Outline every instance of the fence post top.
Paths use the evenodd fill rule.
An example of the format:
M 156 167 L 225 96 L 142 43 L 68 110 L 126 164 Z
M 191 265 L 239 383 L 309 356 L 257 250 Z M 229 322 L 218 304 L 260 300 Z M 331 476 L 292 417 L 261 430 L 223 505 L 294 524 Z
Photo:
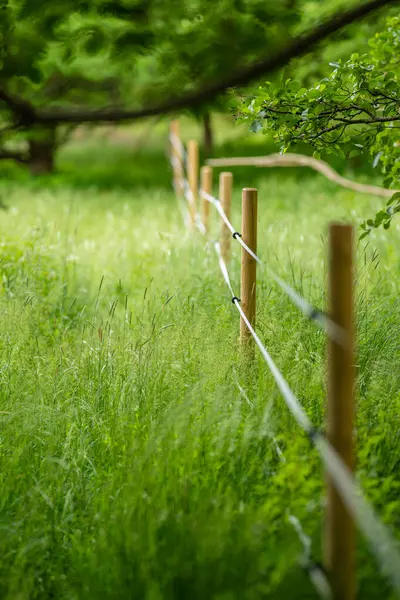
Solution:
M 353 229 L 353 225 L 352 224 L 347 222 L 334 221 L 329 224 L 329 228 L 332 229 L 340 229 L 338 228 L 345 229 Z
M 258 192 L 258 189 L 256 188 L 243 188 L 243 190 L 241 190 L 245 193 L 250 192 Z

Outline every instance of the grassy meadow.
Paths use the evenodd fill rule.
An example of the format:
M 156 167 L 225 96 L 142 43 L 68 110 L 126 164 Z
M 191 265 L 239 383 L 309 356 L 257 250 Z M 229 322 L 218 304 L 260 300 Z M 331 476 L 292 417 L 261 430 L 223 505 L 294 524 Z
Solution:
M 34 179 L 13 165 L 0 166 L 0 199 L 9 209 L 0 212 L 0 599 L 203 600 L 313 599 L 317 597 L 299 562 L 303 548 L 287 516 L 296 515 L 313 541 L 314 557 L 320 559 L 324 480 L 319 458 L 290 416 L 261 357 L 250 370 L 243 362 L 237 348 L 239 321 L 212 250 L 200 236 L 185 229 L 165 158 L 166 124 L 128 129 L 108 140 L 96 133 L 70 143 L 60 154 L 57 175 Z M 400 219 L 387 231 L 378 231 L 357 245 L 357 462 L 360 481 L 383 520 L 400 535 L 400 299 Z M 281 275 L 318 307 L 326 304 L 327 224 L 334 219 L 358 223 L 374 215 L 383 200 L 343 189 L 304 169 L 234 169 L 233 221 L 240 230 L 240 198 L 243 185 L 259 188 L 259 254 Z M 317 427 L 324 423 L 326 343 L 324 334 L 307 322 L 262 269 L 258 271 L 257 331 Z M 263 137 L 246 136 L 227 122 L 219 124 L 217 156 L 267 153 L 272 150 Z M 392 598 L 375 562 L 360 539 L 358 566 L 359 599 Z M 240 247 L 233 245 L 230 273 L 239 296 Z M 183 138 L 200 134 L 195 126 L 186 121 Z M 221 225 L 212 211 L 212 225 L 216 236 Z M 367 181 L 367 173 L 353 172 L 350 176 Z M 280 461 L 277 444 L 286 460 Z

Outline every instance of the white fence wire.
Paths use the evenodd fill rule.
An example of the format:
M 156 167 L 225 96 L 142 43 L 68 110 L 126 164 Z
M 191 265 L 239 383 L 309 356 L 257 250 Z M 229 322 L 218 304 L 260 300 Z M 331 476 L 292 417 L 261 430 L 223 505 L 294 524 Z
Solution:
M 289 513 L 288 520 L 296 532 L 303 547 L 303 555 L 300 562 L 307 571 L 312 582 L 321 599 L 324 600 L 332 600 L 333 597 L 331 588 L 325 573 L 321 567 L 312 560 L 311 545 L 311 540 L 305 533 L 299 519 L 295 516 Z
M 266 268 L 269 275 L 281 288 L 304 315 L 325 330 L 329 337 L 344 346 L 348 341 L 346 332 L 321 311 L 314 307 L 291 286 L 285 281 L 250 249 L 228 218 L 219 199 L 210 194 L 204 190 L 200 189 L 199 192 L 200 197 L 211 203 L 215 208 L 234 238 L 257 263 Z M 175 133 L 170 133 L 170 140 L 177 153 L 182 158 L 179 160 L 177 156 L 172 157 L 173 165 L 179 164 L 181 168 L 184 168 L 187 155 L 185 148 L 180 139 Z M 195 214 L 196 226 L 202 234 L 206 233 L 205 227 L 201 220 L 200 216 L 195 210 L 196 203 L 192 192 L 186 178 L 183 175 L 183 184 L 186 197 Z
M 194 215 L 195 225 L 202 235 L 206 235 L 206 229 L 203 223 L 200 215 L 197 209 L 196 200 L 189 183 L 186 177 L 185 178 L 182 173 L 180 184 L 176 184 L 175 179 L 173 182 L 173 187 L 177 195 L 179 195 L 180 190 L 183 190 L 183 194 L 189 206 L 189 210 L 190 214 Z M 173 168 L 182 164 L 176 156 L 170 156 L 170 161 Z M 187 214 L 184 219 L 186 225 L 188 223 Z
M 219 200 L 203 190 L 200 190 L 200 195 L 207 201 L 214 205 L 229 230 L 232 234 L 234 238 L 257 263 L 266 268 L 269 275 L 281 288 L 287 295 L 293 303 L 306 317 L 314 322 L 324 330 L 325 330 L 331 339 L 344 346 L 347 342 L 347 336 L 345 331 L 321 311 L 314 307 L 291 286 L 280 277 L 263 261 L 248 246 L 243 240 L 240 234 L 229 220 Z
M 307 435 L 317 450 L 334 486 L 368 543 L 371 550 L 377 559 L 383 573 L 387 576 L 396 592 L 400 595 L 400 556 L 399 545 L 394 539 L 388 527 L 381 522 L 348 468 L 323 434 L 316 430 L 301 404 L 254 329 L 240 305 L 240 299 L 235 295 L 227 267 L 222 257 L 219 243 L 215 241 L 214 246 L 223 278 L 231 294 L 231 299 L 259 349 L 271 373 L 292 416 Z M 258 263 L 266 266 L 269 274 L 286 293 L 292 301 L 306 316 L 314 321 L 327 332 L 330 337 L 340 344 L 346 344 L 346 332 L 320 311 L 314 308 L 288 284 L 263 262 L 245 243 L 226 215 L 219 199 L 200 189 L 200 196 L 214 205 L 217 211 L 234 237 L 240 244 Z M 332 598 L 330 589 L 322 570 L 310 568 L 309 572 L 312 580 L 321 597 L 325 600 Z M 187 180 L 183 174 L 183 184 L 187 201 L 196 217 L 196 225 L 203 235 L 206 231 L 199 214 L 193 210 L 195 199 Z M 310 546 L 298 520 L 292 514 L 289 519 L 303 543 L 305 554 L 309 558 Z M 185 156 L 185 150 L 177 135 L 171 135 L 170 140 L 181 156 Z M 172 165 L 177 164 L 172 158 Z
M 186 149 L 184 145 L 178 136 L 174 132 L 170 132 L 169 139 L 177 154 L 181 159 L 181 163 L 182 167 L 185 167 L 185 163 L 187 159 L 187 153 Z
M 307 572 L 318 594 L 322 600 L 333 600 L 332 590 L 324 569 L 313 560 L 312 555 L 312 545 L 311 538 L 306 534 L 302 525 L 298 517 L 288 512 L 287 517 L 289 522 L 297 534 L 297 535 L 302 546 L 303 552 L 300 558 L 300 564 Z M 272 440 L 274 444 L 277 455 L 281 463 L 286 463 L 286 459 L 281 449 L 274 436 L 272 434 Z
M 326 470 L 342 500 L 369 544 L 381 567 L 382 572 L 389 578 L 395 590 L 400 594 L 400 554 L 398 544 L 393 538 L 388 528 L 381 523 L 373 508 L 365 498 L 361 489 L 354 479 L 353 475 L 324 435 L 315 429 L 297 397 L 295 395 L 266 348 L 252 326 L 240 305 L 240 300 L 235 296 L 226 265 L 222 258 L 219 247 L 215 246 L 222 275 L 232 295 L 232 302 L 236 307 L 259 349 L 281 393 L 289 410 L 298 424 L 308 436 L 319 453 Z

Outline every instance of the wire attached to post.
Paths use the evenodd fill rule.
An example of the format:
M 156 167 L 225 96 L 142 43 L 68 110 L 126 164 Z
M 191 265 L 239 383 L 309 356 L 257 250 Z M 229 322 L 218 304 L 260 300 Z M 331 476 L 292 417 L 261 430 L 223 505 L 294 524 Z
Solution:
M 249 321 L 240 304 L 240 300 L 234 293 L 227 268 L 222 258 L 219 244 L 215 242 L 214 246 L 218 256 L 220 268 L 225 281 L 232 295 L 231 301 L 237 309 L 256 343 L 282 395 L 289 410 L 299 425 L 306 433 L 317 450 L 336 490 L 342 498 L 343 502 L 367 540 L 371 549 L 379 561 L 382 570 L 390 580 L 395 590 L 400 594 L 400 552 L 397 544 L 393 539 L 389 529 L 381 522 L 364 496 L 361 489 L 357 484 L 352 474 L 335 450 L 323 434 L 314 427 L 298 399 L 293 392 Z M 340 333 L 340 329 L 323 313 L 314 308 L 292 288 L 282 280 L 267 267 L 270 274 L 287 293 L 298 307 L 314 321 L 319 323 L 334 340 L 335 333 Z M 264 264 L 245 244 L 226 216 L 218 199 L 202 191 L 202 196 L 214 204 L 229 229 L 237 240 L 259 263 Z M 313 567 L 309 571 L 315 581 L 322 581 L 321 576 L 322 571 Z M 342 338 L 340 343 L 345 344 L 346 340 Z
M 328 473 L 336 489 L 350 513 L 367 540 L 371 549 L 380 563 L 382 571 L 390 580 L 395 590 L 400 594 L 400 551 L 388 528 L 380 521 L 374 510 L 365 497 L 360 487 L 356 482 L 351 472 L 326 438 L 324 434 L 314 427 L 301 404 L 252 326 L 239 303 L 235 298 L 227 269 L 219 252 L 219 262 L 223 276 L 232 295 L 232 301 L 240 314 L 256 343 L 274 379 L 289 410 L 298 424 L 308 436 L 317 450 Z
M 348 337 L 345 331 L 330 319 L 327 314 L 312 305 L 281 278 L 263 261 L 249 247 L 243 240 L 241 235 L 233 226 L 226 215 L 219 200 L 201 189 L 199 194 L 206 200 L 213 204 L 231 232 L 233 237 L 258 264 L 266 268 L 269 275 L 282 289 L 305 316 L 324 330 L 333 340 L 345 346 L 348 342 Z
M 222 258 L 219 244 L 215 242 L 214 246 L 218 256 L 220 268 L 224 279 L 232 295 L 231 301 L 237 309 L 256 343 L 282 395 L 289 410 L 299 425 L 306 433 L 319 453 L 325 467 L 331 478 L 333 484 L 343 502 L 367 540 L 371 549 L 379 561 L 382 570 L 390 580 L 395 590 L 400 594 L 400 552 L 397 544 L 393 539 L 389 529 L 381 522 L 364 496 L 361 489 L 357 484 L 352 474 L 322 432 L 314 428 L 304 409 L 258 336 L 240 305 L 240 300 L 234 293 L 227 268 Z M 322 326 L 334 340 L 337 334 L 337 342 L 340 338 L 341 329 L 324 314 L 313 307 L 268 267 L 269 272 L 274 279 L 287 293 L 292 300 L 308 317 Z M 258 263 L 263 264 L 261 260 L 245 244 L 226 216 L 218 199 L 202 191 L 202 197 L 213 203 L 235 238 Z M 322 570 L 313 566 L 309 570 L 315 582 L 323 583 Z M 339 343 L 344 344 L 348 342 L 342 338 Z

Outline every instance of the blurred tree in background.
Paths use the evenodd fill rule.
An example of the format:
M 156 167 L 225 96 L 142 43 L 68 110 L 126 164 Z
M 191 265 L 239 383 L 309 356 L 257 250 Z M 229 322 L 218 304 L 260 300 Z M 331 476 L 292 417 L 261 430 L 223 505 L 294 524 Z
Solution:
M 0 0 L 0 158 L 13 159 L 28 166 L 34 174 L 53 170 L 56 150 L 68 137 L 73 128 L 82 123 L 124 122 L 136 117 L 185 109 L 204 121 L 206 150 L 211 153 L 212 145 L 211 110 L 225 110 L 232 96 L 223 92 L 236 86 L 235 74 L 241 74 L 236 83 L 242 85 L 261 76 L 263 69 L 260 59 L 271 56 L 279 49 L 284 53 L 304 29 L 318 27 L 319 21 L 334 11 L 345 12 L 343 1 L 331 0 L 324 3 L 302 0 L 222 0 L 212 5 L 206 0 L 183 0 L 167 4 L 164 0 L 74 0 L 58 0 L 51 3 L 43 0 Z M 310 60 L 294 67 L 304 79 L 312 79 L 316 73 L 306 65 L 314 64 L 316 51 Z M 275 65 L 282 66 L 309 48 L 301 44 Z M 336 31 L 355 20 L 354 16 L 334 25 L 329 31 Z M 370 0 L 364 4 L 376 8 L 381 4 L 391 4 L 390 0 Z M 330 32 L 322 30 L 320 35 L 314 36 L 314 42 L 325 39 Z M 375 22 L 371 21 L 364 26 L 371 28 Z M 152 113 L 146 107 L 155 107 Z M 344 37 L 352 35 L 350 30 Z
M 39 0 L 3 2 L 2 11 L 6 18 L 1 21 L 2 59 L 0 70 L 0 86 L 7 92 L 3 92 L 0 117 L 4 125 L 0 140 L 2 148 L 0 156 L 13 158 L 30 166 L 31 170 L 36 173 L 53 170 L 54 155 L 57 148 L 66 138 L 73 126 L 41 125 L 32 114 L 31 107 L 57 107 L 60 102 L 66 107 L 121 105 L 129 96 L 133 89 L 135 63 L 139 54 L 149 48 L 154 36 L 150 30 L 148 2 L 135 3 L 131 10 L 119 15 L 115 6 L 109 7 L 107 3 L 76 2 L 68 0 L 59 0 L 50 4 Z M 131 59 L 127 58 L 121 51 L 128 44 L 131 48 Z M 13 102 L 12 98 L 23 98 L 29 101 L 29 106 L 19 102 Z

